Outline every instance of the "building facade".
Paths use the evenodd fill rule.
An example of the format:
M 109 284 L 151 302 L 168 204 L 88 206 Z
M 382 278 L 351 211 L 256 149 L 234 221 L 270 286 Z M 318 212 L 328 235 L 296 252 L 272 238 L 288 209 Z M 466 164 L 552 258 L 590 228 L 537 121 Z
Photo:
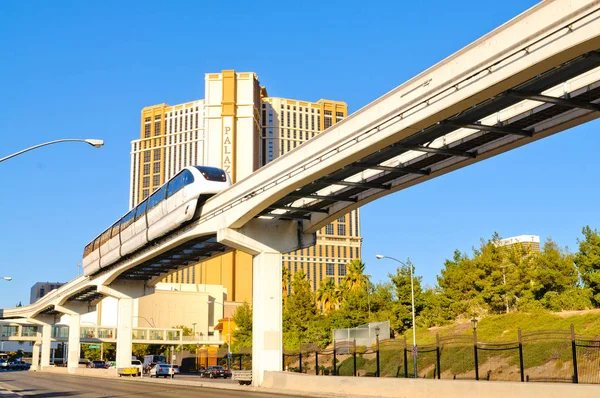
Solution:
M 56 283 L 46 282 L 38 282 L 32 286 L 30 290 L 30 304 L 32 304 L 51 291 L 57 289 L 66 283 L 54 282 Z
M 347 116 L 347 104 L 338 101 L 322 100 L 311 102 L 268 96 L 266 88 L 260 86 L 257 75 L 252 72 L 243 73 L 228 70 L 205 75 L 205 94 L 204 99 L 176 105 L 159 104 L 144 108 L 141 113 L 140 139 L 131 142 L 130 209 L 142 201 L 185 166 L 192 165 L 206 165 L 226 169 L 234 182 L 241 180 L 272 160 L 296 148 Z M 360 257 L 361 243 L 359 219 L 359 211 L 355 210 L 317 232 L 317 244 L 312 247 L 283 255 L 283 266 L 288 269 L 290 278 L 301 269 L 308 275 L 313 290 L 317 290 L 322 280 L 329 277 L 338 284 L 345 275 L 346 263 Z M 217 284 L 227 288 L 227 301 L 252 302 L 252 256 L 239 251 L 233 251 L 220 256 L 173 272 L 162 281 L 166 283 Z
M 504 239 L 498 240 L 497 245 L 500 246 L 512 248 L 518 248 L 523 250 L 529 253 L 540 252 L 540 237 L 533 235 L 519 235 L 521 236 L 512 237 Z

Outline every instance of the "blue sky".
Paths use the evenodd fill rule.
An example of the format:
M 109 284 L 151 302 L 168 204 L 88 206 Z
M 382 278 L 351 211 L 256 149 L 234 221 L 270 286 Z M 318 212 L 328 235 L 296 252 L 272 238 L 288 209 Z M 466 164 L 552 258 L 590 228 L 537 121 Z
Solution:
M 361 2 L 357 1 L 299 2 L 134 2 L 1 2 L 0 7 L 0 138 L 0 157 L 29 146 L 57 138 L 84 137 L 105 139 L 105 147 L 98 150 L 84 144 L 62 144 L 42 148 L 0 164 L 0 204 L 3 226 L 0 230 L 0 276 L 13 276 L 13 282 L 0 282 L 0 308 L 29 303 L 29 288 L 37 281 L 67 281 L 76 276 L 84 245 L 127 210 L 129 181 L 130 141 L 139 137 L 140 108 L 161 102 L 176 103 L 203 98 L 205 73 L 229 69 L 257 72 L 270 95 L 311 100 L 326 98 L 346 101 L 353 112 L 535 4 L 527 0 L 506 0 L 491 7 L 479 0 L 452 2 L 427 0 L 420 2 Z M 374 280 L 384 280 L 397 264 L 374 260 L 376 252 L 403 259 L 410 257 L 427 284 L 433 284 L 446 258 L 457 248 L 466 252 L 496 231 L 503 237 L 534 233 L 574 249 L 583 225 L 600 226 L 598 207 L 598 122 L 593 122 L 379 200 L 362 208 L 363 257 Z

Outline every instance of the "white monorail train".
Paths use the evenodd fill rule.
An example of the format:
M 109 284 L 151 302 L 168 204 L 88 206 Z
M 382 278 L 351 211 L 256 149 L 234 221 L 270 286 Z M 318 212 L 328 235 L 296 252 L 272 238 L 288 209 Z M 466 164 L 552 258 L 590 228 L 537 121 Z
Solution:
M 230 177 L 225 171 L 217 168 L 201 166 L 187 166 L 173 178 L 164 184 L 151 195 L 121 218 L 86 246 L 83 255 L 83 265 L 84 275 L 90 275 L 114 263 L 123 257 L 141 248 L 150 242 L 168 233 L 194 218 L 198 204 L 231 185 Z

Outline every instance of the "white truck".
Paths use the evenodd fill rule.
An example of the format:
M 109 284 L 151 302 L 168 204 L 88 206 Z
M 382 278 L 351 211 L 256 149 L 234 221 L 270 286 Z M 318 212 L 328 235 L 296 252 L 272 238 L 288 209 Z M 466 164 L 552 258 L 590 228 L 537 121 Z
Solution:
M 238 381 L 240 385 L 251 385 L 252 383 L 252 370 L 233 370 L 232 373 L 232 380 L 236 380 Z

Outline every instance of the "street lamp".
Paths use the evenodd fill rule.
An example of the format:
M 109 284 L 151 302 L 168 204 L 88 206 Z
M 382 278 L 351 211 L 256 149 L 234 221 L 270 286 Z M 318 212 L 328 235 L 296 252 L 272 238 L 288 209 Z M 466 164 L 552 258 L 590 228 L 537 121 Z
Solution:
M 379 325 L 377 325 L 374 330 L 375 330 L 376 338 L 376 365 L 377 377 L 380 377 L 380 354 L 379 349 L 380 351 L 379 344 L 379 337 L 380 329 Z
M 58 140 L 51 141 L 33 146 L 22 150 L 2 158 L 0 158 L 0 162 L 2 162 L 16 156 L 29 151 L 40 147 L 58 143 L 67 142 L 83 142 L 93 146 L 93 147 L 98 148 L 102 147 L 104 145 L 104 141 L 99 139 L 60 139 Z
M 1 279 L 7 280 L 5 281 L 10 281 L 14 278 L 10 277 L 4 277 Z
M 478 361 L 477 337 L 477 331 L 478 319 L 474 317 L 474 318 L 471 319 L 471 324 L 473 329 L 474 345 L 474 354 L 475 370 L 475 374 L 476 380 L 479 380 Z
M 413 268 L 412 264 L 409 266 L 403 262 L 395 258 L 378 254 L 375 257 L 379 260 L 385 258 L 395 261 L 406 267 L 410 269 L 411 289 L 412 313 L 413 342 L 412 354 L 414 361 L 414 378 L 417 378 L 417 352 L 418 354 L 416 339 L 416 330 L 415 315 L 414 292 L 414 287 Z

